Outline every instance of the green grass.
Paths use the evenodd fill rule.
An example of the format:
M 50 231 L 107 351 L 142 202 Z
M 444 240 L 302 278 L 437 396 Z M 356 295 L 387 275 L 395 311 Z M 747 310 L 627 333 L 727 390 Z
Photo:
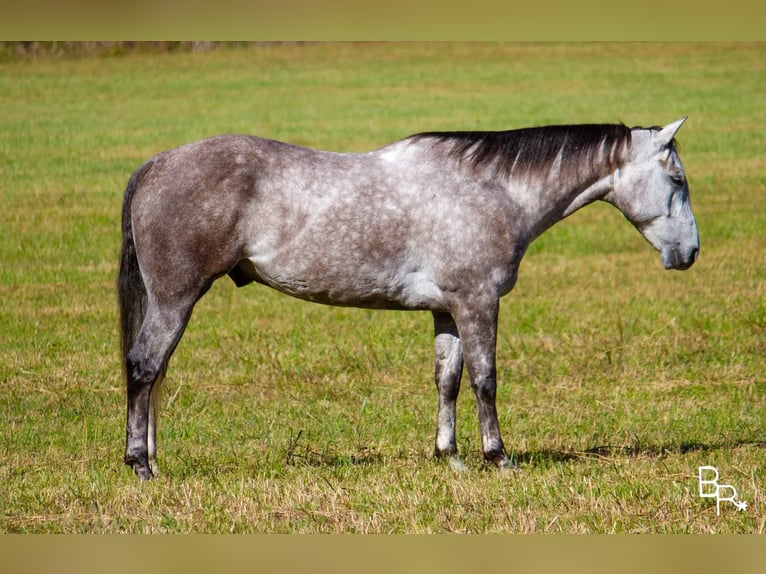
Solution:
M 319 44 L 225 48 L 201 53 L 146 51 L 111 57 L 43 56 L 0 61 L 0 509 L 0 532 L 440 532 L 763 533 L 766 519 L 766 334 L 766 203 L 764 139 L 766 124 L 766 45 L 710 44 Z M 549 123 L 623 121 L 634 126 L 666 123 L 690 115 L 679 136 L 702 240 L 701 260 L 687 273 L 665 272 L 648 244 L 608 205 L 592 205 L 554 228 L 533 245 L 523 263 L 517 288 L 502 303 L 498 355 L 498 407 L 504 435 L 523 472 L 502 475 L 480 462 L 478 422 L 467 382 L 459 403 L 459 445 L 469 469 L 459 474 L 430 458 L 436 415 L 430 315 L 331 308 L 303 303 L 254 285 L 241 290 L 223 280 L 201 301 L 170 367 L 160 424 L 160 477 L 140 484 L 122 463 L 124 400 L 118 351 L 115 281 L 122 191 L 132 170 L 153 153 L 219 132 L 245 132 L 327 149 L 361 152 L 417 131 L 445 129 L 502 129 Z M 749 507 L 745 513 L 698 498 L 696 476 L 699 465 L 717 465 L 723 483 L 734 484 Z

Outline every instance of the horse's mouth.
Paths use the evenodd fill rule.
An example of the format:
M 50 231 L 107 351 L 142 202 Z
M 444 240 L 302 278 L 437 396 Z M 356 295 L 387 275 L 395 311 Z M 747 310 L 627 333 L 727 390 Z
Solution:
M 696 261 L 699 254 L 699 247 L 693 247 L 687 254 L 683 255 L 678 249 L 674 248 L 662 253 L 662 261 L 666 270 L 688 270 Z

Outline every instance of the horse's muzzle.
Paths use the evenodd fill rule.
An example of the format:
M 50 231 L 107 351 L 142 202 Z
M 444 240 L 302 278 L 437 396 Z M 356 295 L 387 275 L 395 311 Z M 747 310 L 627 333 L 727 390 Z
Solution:
M 691 248 L 685 254 L 676 248 L 666 251 L 662 253 L 662 261 L 665 269 L 684 270 L 689 269 L 697 260 L 699 253 L 699 247 L 698 245 Z

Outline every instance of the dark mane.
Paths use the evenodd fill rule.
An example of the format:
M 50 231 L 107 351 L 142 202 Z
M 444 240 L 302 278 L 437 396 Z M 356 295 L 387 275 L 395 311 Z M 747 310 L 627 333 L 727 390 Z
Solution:
M 607 175 L 620 166 L 624 153 L 631 144 L 631 129 L 621 124 L 584 124 L 579 125 L 544 126 L 506 131 L 483 131 L 427 132 L 411 136 L 411 142 L 430 141 L 434 147 L 444 148 L 450 158 L 466 163 L 475 170 L 491 166 L 496 172 L 508 177 L 517 175 L 537 177 L 545 176 L 561 155 L 561 177 L 576 177 L 584 174 Z

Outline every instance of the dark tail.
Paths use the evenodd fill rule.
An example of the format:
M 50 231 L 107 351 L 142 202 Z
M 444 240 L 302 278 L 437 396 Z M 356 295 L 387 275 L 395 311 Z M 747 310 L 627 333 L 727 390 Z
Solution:
M 153 163 L 151 159 L 134 172 L 129 181 L 124 194 L 122 213 L 122 240 L 119 273 L 117 283 L 120 317 L 122 356 L 124 365 L 128 354 L 134 343 L 145 317 L 147 304 L 147 294 L 145 285 L 139 268 L 132 229 L 131 206 L 135 191 L 141 179 Z

